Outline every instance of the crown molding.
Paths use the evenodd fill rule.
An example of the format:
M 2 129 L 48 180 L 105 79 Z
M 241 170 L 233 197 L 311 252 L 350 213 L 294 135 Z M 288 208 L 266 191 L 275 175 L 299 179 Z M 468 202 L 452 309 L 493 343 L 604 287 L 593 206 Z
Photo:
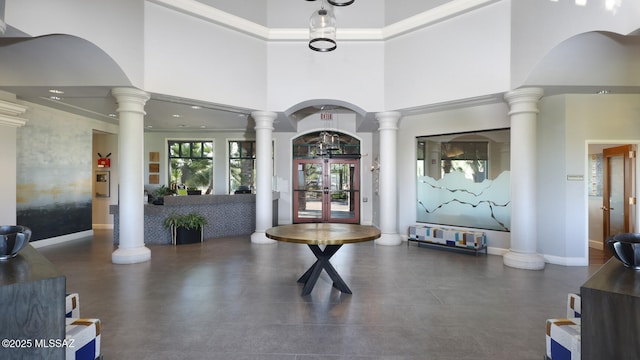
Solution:
M 26 120 L 21 118 L 11 116 L 2 114 L 0 114 L 0 126 L 13 127 L 17 128 L 20 127 L 24 126 L 26 124 Z
M 501 0 L 453 0 L 437 7 L 381 28 L 338 28 L 336 38 L 342 41 L 384 41 L 434 24 L 500 1 Z M 269 28 L 201 3 L 195 0 L 146 0 L 152 3 L 174 10 L 187 15 L 193 16 L 218 25 L 267 41 L 299 41 L 308 39 L 308 29 L 294 28 Z
M 19 117 L 18 116 L 25 113 L 28 108 L 27 106 L 1 100 L 0 101 L 0 126 L 17 127 L 21 127 L 25 125 L 27 120 Z
M 382 28 L 384 41 L 426 27 L 436 23 L 447 20 L 482 7 L 498 2 L 500 0 L 453 0 L 430 10 L 420 13 L 408 18 Z
M 172 9 L 181 13 L 199 18 L 203 20 L 229 28 L 264 40 L 268 40 L 269 33 L 269 29 L 266 27 L 245 19 L 204 4 L 194 0 L 147 0 L 147 1 Z

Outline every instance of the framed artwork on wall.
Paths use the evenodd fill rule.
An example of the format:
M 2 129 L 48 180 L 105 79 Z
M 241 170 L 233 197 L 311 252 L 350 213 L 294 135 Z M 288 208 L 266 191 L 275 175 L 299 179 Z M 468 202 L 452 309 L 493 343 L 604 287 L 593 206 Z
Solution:
M 96 174 L 95 189 L 95 193 L 96 197 L 106 198 L 110 197 L 110 171 L 97 171 Z

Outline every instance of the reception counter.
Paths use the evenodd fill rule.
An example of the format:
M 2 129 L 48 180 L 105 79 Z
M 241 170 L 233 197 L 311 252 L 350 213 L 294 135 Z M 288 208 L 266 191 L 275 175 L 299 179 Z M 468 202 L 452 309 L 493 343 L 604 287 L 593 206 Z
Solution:
M 172 244 L 170 230 L 163 228 L 162 222 L 167 216 L 173 213 L 185 214 L 195 212 L 204 216 L 208 222 L 204 229 L 203 238 L 206 239 L 229 236 L 251 235 L 256 229 L 256 194 L 239 194 L 235 195 L 204 195 L 168 196 L 164 198 L 164 205 L 145 204 L 144 209 L 144 244 Z M 110 205 L 110 212 L 114 217 L 114 243 L 119 244 L 119 216 L 118 205 Z M 277 226 L 278 212 L 278 203 L 279 193 L 273 192 L 273 226 Z

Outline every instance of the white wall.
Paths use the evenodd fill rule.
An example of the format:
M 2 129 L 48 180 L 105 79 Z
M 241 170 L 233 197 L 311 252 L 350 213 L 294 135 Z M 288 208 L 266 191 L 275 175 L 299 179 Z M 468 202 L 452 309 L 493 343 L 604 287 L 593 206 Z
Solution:
M 282 111 L 304 101 L 318 99 L 335 99 L 355 105 L 368 111 L 382 111 L 386 109 L 384 97 L 384 67 L 385 53 L 383 43 L 338 42 L 338 50 L 327 53 L 320 53 L 309 50 L 306 42 L 288 42 L 286 43 L 272 43 L 268 45 L 267 60 L 268 64 L 267 110 L 274 111 Z
M 256 109 L 265 109 L 267 67 L 265 61 L 266 45 L 264 41 L 222 27 L 151 3 L 146 3 L 144 21 L 144 45 L 145 91 L 223 104 Z
M 387 109 L 401 109 L 509 91 L 510 20 L 508 2 L 500 2 L 388 41 L 386 45 L 384 70 L 385 78 L 385 104 Z
M 640 95 L 609 95 L 563 95 L 543 97 L 540 105 L 538 143 L 538 250 L 551 262 L 569 265 L 584 265 L 588 260 L 588 184 L 584 181 L 568 181 L 566 175 L 579 175 L 588 180 L 588 143 L 617 143 L 640 144 Z
M 144 54 L 143 22 L 144 15 L 143 0 L 78 1 L 74 0 L 18 0 L 20 1 L 6 1 L 5 14 L 6 23 L 18 29 L 33 36 L 37 36 L 49 34 L 69 34 L 85 39 L 95 44 L 107 53 L 118 63 L 134 86 L 144 88 L 143 78 L 144 70 L 143 66 Z
M 532 70 L 551 50 L 562 42 L 578 34 L 594 31 L 610 31 L 625 35 L 639 29 L 638 18 L 640 11 L 640 1 L 633 1 L 605 2 L 610 4 L 618 3 L 619 7 L 609 11 L 604 5 L 605 1 L 588 1 L 586 6 L 577 6 L 574 1 L 522 0 L 510 1 L 512 9 L 510 22 L 511 42 L 512 51 L 510 55 L 511 67 L 511 88 L 517 88 L 523 84 Z

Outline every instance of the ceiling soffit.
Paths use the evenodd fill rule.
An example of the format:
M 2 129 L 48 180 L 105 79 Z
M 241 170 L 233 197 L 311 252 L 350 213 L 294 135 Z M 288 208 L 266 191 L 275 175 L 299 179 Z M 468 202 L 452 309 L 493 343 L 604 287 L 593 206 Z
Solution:
M 500 0 L 452 0 L 436 7 L 405 19 L 381 28 L 337 28 L 337 37 L 342 41 L 384 41 L 454 17 L 497 2 Z M 220 10 L 195 0 L 149 0 L 150 2 L 187 14 L 266 41 L 299 41 L 308 39 L 308 28 L 270 28 L 240 17 Z

